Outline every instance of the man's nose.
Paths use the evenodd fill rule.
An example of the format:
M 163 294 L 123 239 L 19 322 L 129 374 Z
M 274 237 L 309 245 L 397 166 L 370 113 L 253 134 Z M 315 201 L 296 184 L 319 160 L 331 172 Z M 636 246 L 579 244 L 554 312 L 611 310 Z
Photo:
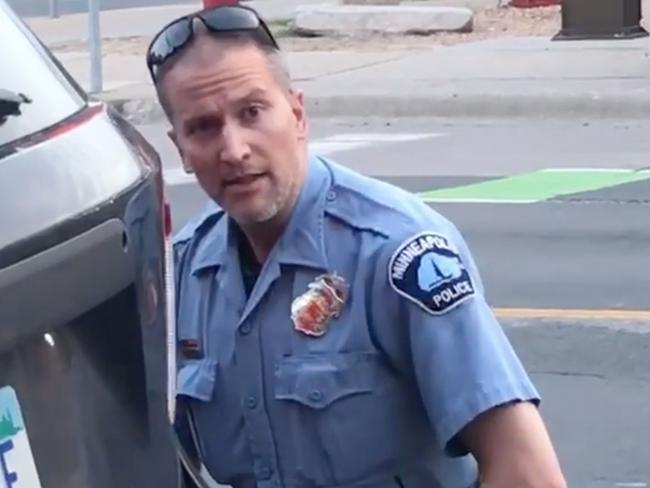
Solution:
M 222 139 L 220 159 L 221 161 L 231 163 L 239 163 L 246 160 L 250 157 L 250 148 L 246 140 L 244 130 L 233 123 L 224 125 L 222 132 Z

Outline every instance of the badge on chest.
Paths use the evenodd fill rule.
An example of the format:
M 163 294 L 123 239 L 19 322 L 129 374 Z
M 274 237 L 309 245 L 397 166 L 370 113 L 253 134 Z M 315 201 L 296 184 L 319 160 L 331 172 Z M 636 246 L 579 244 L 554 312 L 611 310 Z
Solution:
M 335 273 L 327 273 L 318 277 L 308 285 L 308 290 L 303 294 L 295 298 L 291 307 L 291 316 L 296 330 L 310 336 L 319 337 L 325 334 L 331 321 L 338 317 L 348 297 L 348 286 L 343 278 Z

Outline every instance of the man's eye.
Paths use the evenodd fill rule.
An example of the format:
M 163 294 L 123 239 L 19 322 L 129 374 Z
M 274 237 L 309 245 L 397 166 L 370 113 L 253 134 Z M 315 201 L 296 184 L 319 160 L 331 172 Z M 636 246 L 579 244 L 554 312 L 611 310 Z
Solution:
M 198 131 L 205 131 L 209 130 L 213 128 L 215 124 L 214 125 L 213 121 L 207 120 L 202 120 L 196 124 L 195 130 Z
M 198 133 L 203 133 L 207 131 L 211 131 L 215 127 L 215 123 L 213 121 L 205 119 L 201 119 L 191 124 L 188 128 L 188 134 L 191 135 Z
M 259 116 L 260 112 L 260 107 L 255 105 L 253 105 L 245 108 L 243 112 L 243 115 L 246 120 L 253 120 L 257 118 Z

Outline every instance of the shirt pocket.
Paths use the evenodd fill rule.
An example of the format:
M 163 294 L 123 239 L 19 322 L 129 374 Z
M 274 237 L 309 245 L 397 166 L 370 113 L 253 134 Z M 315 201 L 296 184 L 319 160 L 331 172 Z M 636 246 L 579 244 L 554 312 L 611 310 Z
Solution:
M 203 359 L 197 360 L 186 361 L 181 366 L 178 372 L 177 379 L 177 395 L 182 395 L 197 400 L 205 402 L 209 402 L 214 400 L 215 385 L 216 377 L 216 364 L 215 360 Z
M 285 432 L 292 437 L 293 451 L 299 454 L 298 465 L 303 473 L 314 482 L 321 484 L 344 484 L 368 479 L 399 463 L 401 456 L 409 454 L 402 451 L 409 435 L 415 433 L 405 427 L 400 419 L 414 414 L 401 399 L 397 382 L 375 353 L 350 352 L 332 354 L 328 353 L 286 357 L 281 359 L 275 372 L 275 399 L 286 403 L 288 424 Z
M 330 406 L 335 402 L 349 396 L 369 394 L 373 393 L 373 382 L 367 370 L 362 365 L 366 356 L 356 355 L 334 355 L 325 354 L 317 355 L 295 356 L 284 358 L 276 371 L 275 397 L 280 400 L 293 400 L 307 407 L 320 410 Z

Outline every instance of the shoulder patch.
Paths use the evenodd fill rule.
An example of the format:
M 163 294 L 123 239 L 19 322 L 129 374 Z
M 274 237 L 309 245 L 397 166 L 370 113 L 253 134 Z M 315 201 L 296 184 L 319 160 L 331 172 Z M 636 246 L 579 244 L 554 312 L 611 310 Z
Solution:
M 390 284 L 397 293 L 412 301 L 429 313 L 435 315 L 442 315 L 472 297 L 476 292 L 469 272 L 466 268 L 456 247 L 444 236 L 431 232 L 424 232 L 413 236 L 401 244 L 390 259 L 388 272 Z

